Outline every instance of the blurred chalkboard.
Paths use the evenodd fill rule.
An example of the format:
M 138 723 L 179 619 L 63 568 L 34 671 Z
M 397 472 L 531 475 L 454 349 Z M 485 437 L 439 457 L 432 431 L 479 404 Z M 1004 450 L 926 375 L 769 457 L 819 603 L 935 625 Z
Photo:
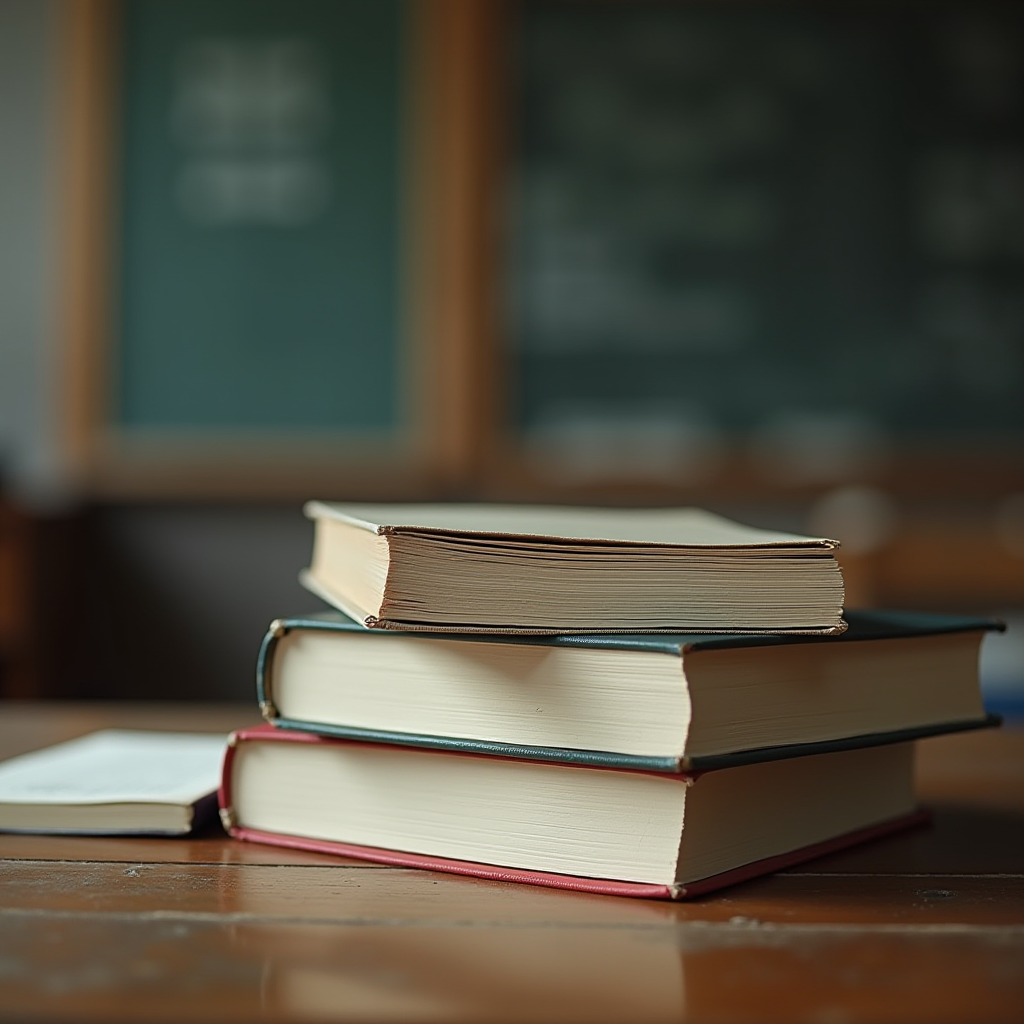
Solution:
M 515 140 L 509 332 L 518 385 L 513 414 L 526 437 L 667 439 L 670 448 L 752 436 L 876 443 L 917 437 L 1019 435 L 1024 427 L 1024 4 L 956 3 L 523 3 L 512 48 Z
M 402 12 L 398 0 L 134 0 L 123 5 L 121 224 L 117 419 L 125 429 L 384 431 L 398 424 L 398 219 L 402 76 Z

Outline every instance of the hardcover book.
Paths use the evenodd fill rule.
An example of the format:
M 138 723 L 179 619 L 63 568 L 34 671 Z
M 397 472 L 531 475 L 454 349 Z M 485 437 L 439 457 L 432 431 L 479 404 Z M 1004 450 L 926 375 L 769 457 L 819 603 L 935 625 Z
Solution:
M 317 523 L 312 563 L 301 579 L 309 589 L 368 628 L 476 632 L 571 633 L 602 632 L 754 632 L 835 633 L 842 631 L 843 584 L 832 541 L 747 527 L 697 509 L 625 510 L 483 505 L 365 506 L 311 502 L 305 512 Z
M 987 724 L 978 681 L 979 648 L 986 630 L 1002 628 L 992 620 L 912 613 L 850 611 L 848 630 L 839 636 L 661 635 L 523 636 L 434 635 L 367 630 L 335 613 L 279 620 L 271 625 L 258 658 L 257 690 L 264 717 L 277 726 L 345 738 L 519 757 L 667 771 L 703 770 L 751 761 L 904 740 Z
M 704 773 L 668 775 L 340 741 L 265 726 L 233 735 L 225 759 L 220 797 L 224 826 L 240 839 L 341 854 L 377 862 L 610 894 L 679 898 L 696 895 L 921 821 L 913 800 L 913 744 L 904 743 L 751 764 Z

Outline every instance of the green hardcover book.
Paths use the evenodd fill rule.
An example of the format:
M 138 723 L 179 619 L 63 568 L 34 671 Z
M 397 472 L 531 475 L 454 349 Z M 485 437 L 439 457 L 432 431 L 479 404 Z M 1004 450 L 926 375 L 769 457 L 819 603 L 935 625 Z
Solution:
M 902 612 L 846 612 L 849 629 L 839 636 L 660 635 L 491 636 L 370 631 L 334 612 L 272 622 L 258 658 L 257 685 L 262 714 L 274 725 L 333 737 L 542 760 L 671 772 L 700 771 L 792 756 L 895 742 L 995 723 L 983 710 L 978 678 L 979 648 L 986 632 L 1003 626 L 991 620 Z

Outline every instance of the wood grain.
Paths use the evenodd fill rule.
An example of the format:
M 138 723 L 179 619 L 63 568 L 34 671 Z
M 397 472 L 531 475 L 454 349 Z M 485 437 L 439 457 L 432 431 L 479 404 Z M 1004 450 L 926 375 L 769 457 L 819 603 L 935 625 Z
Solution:
M 23 862 L 0 865 L 0 903 L 6 910 L 114 914 L 156 913 L 185 919 L 218 916 L 260 922 L 275 920 L 359 924 L 508 926 L 565 927 L 583 925 L 652 928 L 692 921 L 728 923 L 739 917 L 744 925 L 813 925 L 820 928 L 869 927 L 877 930 L 1020 926 L 1024 938 L 1024 887 L 1021 876 L 881 876 L 866 884 L 862 876 L 811 876 L 779 875 L 739 885 L 716 896 L 682 903 L 631 900 L 400 869 L 367 869 L 357 865 L 174 865 L 139 862 L 95 864 Z
M 1024 809 L 1021 805 L 1024 733 L 1008 730 L 927 740 L 918 751 L 919 792 L 935 804 L 934 824 L 682 904 L 620 899 L 391 868 L 229 840 L 215 828 L 184 840 L 0 836 L 0 1017 L 29 1020 L 366 1021 L 553 1021 L 828 1022 L 1018 1021 L 1024 1004 Z M 249 708 L 21 704 L 0 717 L 0 756 L 108 725 L 223 730 L 252 720 Z
M 420 338 L 419 395 L 410 395 L 410 402 L 429 403 L 428 418 L 436 440 L 432 448 L 438 479 L 448 490 L 463 493 L 474 481 L 486 456 L 500 405 L 500 387 L 495 375 L 497 279 L 497 141 L 500 129 L 495 97 L 502 72 L 502 3 L 473 0 L 437 0 L 409 6 L 418 43 L 411 76 L 415 85 L 412 151 L 416 154 L 417 172 L 410 209 L 413 241 L 410 254 L 411 301 L 410 320 Z
M 1024 942 L 1019 933 L 941 932 L 898 934 L 806 929 L 783 932 L 736 925 L 691 924 L 655 931 L 628 928 L 323 926 L 305 923 L 271 925 L 137 916 L 33 917 L 0 916 L 0 954 L 7 969 L 0 988 L 6 1015 L 32 1019 L 174 1020 L 505 1021 L 925 1021 L 1017 1022 L 1024 995 Z

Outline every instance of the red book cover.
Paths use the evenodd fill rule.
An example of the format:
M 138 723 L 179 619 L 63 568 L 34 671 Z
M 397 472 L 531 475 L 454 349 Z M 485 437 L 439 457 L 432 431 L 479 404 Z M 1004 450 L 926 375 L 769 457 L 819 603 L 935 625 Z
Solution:
M 790 867 L 896 831 L 926 823 L 929 818 L 927 811 L 921 810 L 879 823 L 682 885 L 665 885 L 533 871 L 326 840 L 258 830 L 238 824 L 233 809 L 231 786 L 233 762 L 238 743 L 250 740 L 322 744 L 340 742 L 311 734 L 281 730 L 266 725 L 240 731 L 232 736 L 226 751 L 219 794 L 222 822 L 230 835 L 238 839 L 341 856 L 399 867 L 415 868 L 459 874 L 497 881 L 522 883 L 608 895 L 669 899 L 685 899 L 699 896 L 717 889 Z

